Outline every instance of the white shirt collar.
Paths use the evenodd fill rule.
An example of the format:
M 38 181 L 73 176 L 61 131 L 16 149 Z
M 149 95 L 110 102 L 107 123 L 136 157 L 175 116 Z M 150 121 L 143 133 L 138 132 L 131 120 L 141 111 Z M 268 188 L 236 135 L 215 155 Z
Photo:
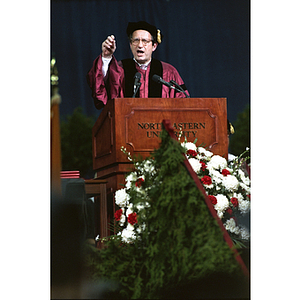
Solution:
M 151 60 L 145 64 L 141 64 L 137 62 L 135 58 L 133 58 L 133 59 L 142 70 L 147 70 L 148 65 L 150 64 Z

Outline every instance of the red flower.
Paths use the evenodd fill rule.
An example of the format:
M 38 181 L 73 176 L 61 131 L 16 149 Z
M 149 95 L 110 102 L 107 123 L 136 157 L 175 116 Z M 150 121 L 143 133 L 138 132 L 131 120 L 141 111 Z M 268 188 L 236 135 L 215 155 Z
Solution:
M 207 168 L 205 164 L 205 163 L 200 161 L 201 165 L 201 170 L 204 171 L 205 171 L 206 167 Z
M 238 204 L 238 199 L 234 197 L 232 197 L 231 200 L 230 200 L 234 207 L 237 207 L 239 203 Z
M 250 194 L 246 196 L 249 198 L 249 202 L 251 199 L 251 195 Z
M 217 198 L 215 196 L 211 195 L 208 196 L 212 204 L 215 205 L 217 204 Z
M 226 170 L 228 169 L 223 169 L 222 171 L 222 175 L 226 176 L 231 174 L 230 171 Z
M 225 211 L 230 215 L 232 215 L 232 210 L 233 209 L 229 208 Z
M 135 183 L 136 188 L 137 187 L 141 187 L 143 182 L 144 182 L 144 179 L 142 178 L 138 178 L 136 182 Z
M 120 209 L 116 211 L 114 215 L 114 216 L 116 220 L 116 221 L 120 221 L 121 216 L 123 212 L 123 211 L 124 210 Z
M 135 212 L 128 215 L 128 224 L 129 222 L 132 226 L 133 225 L 137 223 L 137 215 Z
M 202 179 L 201 177 L 201 182 L 206 185 L 208 185 L 212 184 L 212 181 L 210 176 L 205 175 L 205 177 L 204 175 Z
M 189 149 L 188 151 L 187 149 L 187 155 L 189 155 L 193 157 L 197 156 L 197 152 L 194 150 Z

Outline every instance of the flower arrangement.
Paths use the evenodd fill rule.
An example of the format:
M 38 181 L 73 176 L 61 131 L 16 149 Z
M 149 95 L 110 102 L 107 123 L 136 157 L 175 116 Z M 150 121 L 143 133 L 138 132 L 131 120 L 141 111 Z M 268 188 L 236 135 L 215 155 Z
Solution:
M 250 211 L 250 180 L 246 170 L 243 170 L 243 165 L 248 158 L 242 158 L 242 156 L 250 150 L 246 149 L 239 157 L 235 157 L 233 161 L 229 162 L 223 157 L 216 155 L 202 147 L 197 147 L 194 143 L 186 142 L 181 145 L 186 149 L 187 158 L 193 169 L 197 174 L 201 181 L 209 198 L 213 205 L 218 215 L 223 222 L 226 229 L 233 237 L 242 239 L 243 240 L 249 240 L 250 235 L 248 229 L 244 226 L 238 225 L 238 219 L 240 219 Z
M 90 246 L 90 254 L 86 256 L 87 260 L 86 264 L 93 279 L 101 279 L 105 278 L 121 283 L 120 298 L 133 299 L 162 299 L 178 286 L 188 286 L 204 280 L 205 284 L 212 274 L 226 274 L 226 278 L 240 286 L 239 281 L 247 272 L 246 268 L 238 258 L 236 249 L 229 247 L 222 231 L 208 208 L 203 194 L 198 188 L 193 179 L 189 174 L 184 162 L 185 158 L 199 161 L 195 166 L 198 170 L 198 176 L 205 182 L 204 186 L 209 186 L 210 195 L 216 211 L 220 211 L 228 205 L 234 212 L 240 213 L 238 194 L 242 193 L 242 179 L 234 175 L 241 166 L 239 159 L 232 165 L 220 158 L 213 159 L 214 155 L 209 152 L 205 152 L 206 161 L 201 154 L 204 150 L 184 142 L 183 146 L 170 136 L 166 130 L 162 130 L 160 147 L 154 150 L 151 157 L 142 160 L 134 161 L 124 147 L 122 150 L 134 164 L 134 170 L 127 175 L 125 186 L 115 193 L 115 202 L 119 206 L 115 213 L 115 229 L 119 228 L 117 235 L 108 237 L 105 241 L 106 246 L 100 251 Z M 238 179 L 238 184 L 233 180 L 226 181 L 224 185 L 216 183 L 214 178 L 209 171 L 210 165 L 215 163 L 221 165 L 222 169 L 217 169 L 225 177 L 233 175 Z M 225 225 L 227 213 L 225 208 L 222 219 Z M 229 218 L 228 228 L 233 225 L 234 219 Z M 237 200 L 232 200 L 235 192 Z M 196 154 L 190 150 L 192 146 Z M 237 235 L 233 233 L 228 230 L 231 235 Z
M 185 141 L 181 145 L 185 150 L 185 154 L 189 162 L 201 181 L 207 194 L 224 226 L 232 237 L 234 241 L 248 241 L 250 236 L 247 228 L 243 225 L 239 225 L 238 221 L 249 213 L 250 209 L 250 180 L 246 171 L 242 169 L 243 163 L 250 157 L 244 158 L 241 157 L 250 150 L 248 149 L 238 157 L 229 163 L 224 157 L 214 154 L 201 146 L 197 147 L 195 143 Z M 150 198 L 149 194 L 150 190 L 160 183 L 155 180 L 157 172 L 154 166 L 153 158 L 147 158 L 139 162 L 132 159 L 130 153 L 122 146 L 121 151 L 127 154 L 129 160 L 133 161 L 135 169 L 127 175 L 125 187 L 116 191 L 115 196 L 115 203 L 119 208 L 115 213 L 115 219 L 120 227 L 120 231 L 116 234 L 126 243 L 132 243 L 139 237 L 139 233 L 145 228 L 146 223 L 143 217 L 143 210 L 150 207 L 149 203 Z

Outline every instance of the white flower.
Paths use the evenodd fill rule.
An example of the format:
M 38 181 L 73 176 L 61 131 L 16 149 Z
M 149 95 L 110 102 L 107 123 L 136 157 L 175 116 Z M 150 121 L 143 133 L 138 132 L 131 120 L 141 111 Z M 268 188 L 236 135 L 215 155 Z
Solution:
M 216 170 L 221 169 L 221 170 L 227 167 L 227 162 L 225 158 L 218 155 L 214 155 L 211 159 L 207 164 L 207 167 L 209 170 L 214 169 Z
M 199 173 L 201 169 L 201 165 L 202 166 L 199 160 L 194 158 L 189 158 L 188 160 L 191 165 L 193 169 L 196 173 Z
M 232 162 L 233 160 L 237 158 L 235 155 L 228 153 L 228 162 Z
M 135 172 L 131 172 L 126 178 L 126 183 L 125 185 L 126 189 L 130 189 L 132 185 L 133 181 L 134 183 L 135 184 L 137 177 L 136 173 Z
M 222 183 L 225 187 L 226 189 L 230 191 L 234 191 L 238 189 L 239 185 L 239 182 L 235 176 L 231 175 L 227 175 L 227 176 L 223 178 L 223 183 Z
M 152 161 L 147 160 L 145 164 L 144 165 L 144 170 L 147 174 L 148 173 L 152 174 L 155 170 L 154 166 Z
M 119 224 L 121 225 L 119 226 L 123 226 L 126 220 L 126 218 L 124 214 L 122 214 L 120 218 Z
M 198 153 L 200 153 L 200 157 L 205 156 L 209 158 L 214 155 L 213 154 L 213 153 L 209 151 L 202 147 L 198 147 Z
M 232 218 L 230 218 L 230 219 L 226 221 L 224 225 L 226 229 L 227 230 L 233 233 L 238 235 L 240 232 L 240 230 L 238 226 L 236 226 L 235 220 Z
M 218 184 L 222 183 L 224 177 L 220 172 L 213 169 L 212 168 L 209 172 L 210 175 L 212 179 L 212 181 Z
M 221 211 L 217 211 L 217 214 L 220 219 L 224 218 L 223 217 L 223 214 L 225 214 Z
M 149 206 L 151 205 L 147 202 L 141 203 L 141 202 L 137 204 L 136 207 L 138 211 L 142 210 L 143 209 L 151 207 Z
M 122 241 L 128 243 L 129 243 L 135 240 L 136 238 L 134 230 L 134 226 L 130 224 L 128 224 L 126 228 L 120 233 L 117 235 L 121 235 Z
M 247 228 L 243 227 L 241 227 L 240 231 L 240 235 L 242 239 L 247 240 L 249 240 L 250 236 L 250 234 Z
M 221 219 L 223 217 L 223 213 L 229 206 L 229 202 L 226 196 L 222 195 L 223 194 L 219 194 L 216 196 L 217 200 L 217 204 L 213 207 L 216 209 L 218 214 Z M 220 216 L 221 214 L 222 216 L 221 218 Z
M 238 207 L 241 212 L 241 213 L 245 214 L 249 212 L 250 210 L 250 201 L 244 200 L 239 200 L 239 205 Z
M 235 191 L 232 196 L 233 197 L 237 198 L 239 202 L 244 200 L 243 195 L 240 193 L 237 194 Z
M 128 208 L 126 212 L 126 215 L 128 218 L 129 214 L 130 214 L 134 212 L 133 209 L 133 205 L 131 202 L 128 206 Z
M 239 168 L 238 173 L 244 184 L 249 185 L 250 185 L 250 181 L 249 177 L 245 176 L 245 173 L 240 169 Z
M 247 193 L 249 194 L 251 189 L 250 186 L 248 186 L 245 184 L 241 182 L 240 185 L 246 192 Z
M 185 142 L 181 144 L 182 146 L 188 150 L 192 150 L 197 151 L 197 148 L 195 144 L 190 142 L 185 143 Z
M 142 233 L 146 228 L 146 224 L 144 223 L 140 225 L 139 225 L 136 230 L 138 233 Z
M 128 193 L 127 195 L 126 190 L 124 187 L 123 189 L 117 190 L 115 194 L 115 203 L 120 207 L 124 207 L 128 205 L 130 199 Z

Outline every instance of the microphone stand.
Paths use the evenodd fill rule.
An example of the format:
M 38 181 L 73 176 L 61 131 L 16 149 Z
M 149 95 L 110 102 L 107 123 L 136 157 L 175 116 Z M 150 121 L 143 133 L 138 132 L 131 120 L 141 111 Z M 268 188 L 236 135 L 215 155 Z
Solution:
M 174 86 L 175 90 L 179 92 L 183 92 L 186 97 L 186 98 L 190 98 L 190 96 L 186 94 L 186 93 L 182 87 L 176 82 L 173 80 L 171 80 L 170 83 L 172 83 Z
M 135 97 L 141 85 L 141 82 L 138 82 L 135 87 L 133 96 L 132 97 L 132 98 L 136 98 Z

